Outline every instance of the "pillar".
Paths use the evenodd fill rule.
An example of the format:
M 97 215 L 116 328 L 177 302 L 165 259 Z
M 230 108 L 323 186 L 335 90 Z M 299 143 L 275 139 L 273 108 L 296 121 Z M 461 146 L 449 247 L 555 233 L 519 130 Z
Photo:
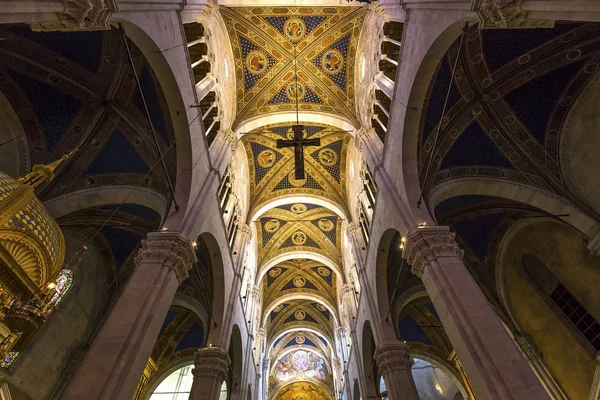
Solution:
M 220 389 L 228 374 L 230 363 L 228 352 L 219 347 L 205 347 L 197 351 L 194 358 L 193 382 L 189 400 L 218 400 L 220 395 Z
M 423 226 L 407 236 L 406 259 L 411 264 L 413 273 L 420 277 L 435 307 L 446 332 L 458 354 L 477 398 L 505 400 L 529 400 L 549 398 L 533 372 L 521 355 L 512 339 L 475 281 L 462 261 L 462 253 L 455 240 L 455 235 L 449 231 L 448 227 L 436 226 L 427 227 Z
M 383 343 L 376 348 L 375 357 L 380 374 L 384 377 L 389 400 L 419 400 L 419 398 L 411 370 L 412 364 L 409 351 L 409 346 L 401 341 L 391 341 Z
M 135 260 L 136 268 L 101 328 L 78 370 L 61 398 L 67 400 L 96 399 L 131 400 L 155 343 L 164 320 L 180 283 L 186 279 L 191 265 L 196 259 L 192 243 L 175 232 L 152 232 L 147 235 Z

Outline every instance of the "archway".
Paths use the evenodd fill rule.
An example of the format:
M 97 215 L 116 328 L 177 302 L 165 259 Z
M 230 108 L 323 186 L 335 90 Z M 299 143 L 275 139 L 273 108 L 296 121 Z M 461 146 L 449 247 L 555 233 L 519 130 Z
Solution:
M 230 367 L 230 371 L 226 380 L 229 389 L 227 399 L 239 400 L 241 393 L 242 372 L 243 366 L 243 350 L 240 329 L 238 325 L 234 325 L 232 329 L 231 337 L 228 351 L 231 363 Z
M 208 305 L 211 322 L 207 327 L 207 342 L 215 344 L 218 343 L 221 336 L 221 327 L 223 323 L 222 319 L 224 314 L 225 294 L 224 269 L 221 253 L 217 240 L 210 233 L 204 233 L 199 236 L 195 246 L 195 251 L 198 260 L 189 275 L 197 277 L 201 282 L 205 290 L 204 295 L 204 300 Z
M 365 396 L 368 398 L 373 398 L 377 397 L 379 379 L 378 368 L 375 361 L 375 357 L 376 345 L 374 336 L 371 327 L 370 321 L 365 321 L 362 332 L 362 347 L 361 345 L 362 353 L 363 371 L 365 379 Z

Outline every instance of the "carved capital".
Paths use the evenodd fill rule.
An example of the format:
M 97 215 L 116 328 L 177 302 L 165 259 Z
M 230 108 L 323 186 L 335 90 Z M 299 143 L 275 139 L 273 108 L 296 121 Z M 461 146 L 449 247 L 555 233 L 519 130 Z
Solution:
M 554 20 L 536 19 L 527 18 L 527 12 L 523 10 L 521 6 L 522 0 L 475 0 L 472 8 L 477 14 L 480 21 L 479 29 L 518 28 L 550 28 L 554 27 Z
M 380 373 L 385 377 L 390 373 L 397 370 L 406 371 L 406 370 L 410 373 L 412 363 L 408 345 L 399 341 L 393 342 L 385 342 L 376 348 L 375 359 Z
M 238 231 L 240 236 L 243 237 L 244 241 L 249 241 L 252 235 L 252 233 L 251 228 L 246 224 L 245 223 L 241 223 L 239 226 L 239 231 Z
M 417 276 L 421 277 L 426 267 L 431 261 L 435 260 L 439 257 L 457 257 L 462 259 L 463 252 L 458 246 L 455 240 L 455 234 L 449 231 L 449 227 L 439 226 L 434 226 L 430 227 L 420 227 L 414 232 L 407 235 L 406 249 L 405 252 L 407 262 L 412 265 L 412 272 Z
M 360 228 L 359 224 L 355 221 L 348 224 L 348 226 L 347 231 L 349 235 L 353 235 L 359 232 Z
M 531 337 L 528 335 L 516 335 L 515 340 L 517 344 L 522 352 L 526 357 L 528 361 L 532 361 L 539 360 L 543 357 L 533 342 Z
M 260 302 L 260 287 L 258 286 L 253 286 L 252 290 L 251 295 L 254 301 L 259 302 Z
M 106 30 L 110 29 L 109 21 L 112 14 L 118 10 L 117 5 L 115 0 L 62 0 L 65 9 L 58 17 L 58 21 L 51 21 L 35 22 L 30 24 L 32 31 L 69 31 L 92 30 Z
M 191 242 L 183 237 L 177 232 L 150 232 L 142 242 L 141 247 L 135 259 L 135 263 L 138 267 L 146 263 L 159 263 L 175 271 L 177 277 L 180 283 L 187 279 L 189 270 L 191 266 L 197 259 Z
M 230 361 L 228 353 L 219 347 L 206 347 L 198 350 L 194 356 L 194 368 L 192 372 L 195 378 L 214 378 L 219 380 L 219 382 L 223 382 L 227 377 Z

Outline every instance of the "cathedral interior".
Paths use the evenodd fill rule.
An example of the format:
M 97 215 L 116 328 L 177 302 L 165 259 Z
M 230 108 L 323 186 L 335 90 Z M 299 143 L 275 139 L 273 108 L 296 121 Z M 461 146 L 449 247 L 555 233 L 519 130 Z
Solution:
M 302 0 L 0 0 L 0 400 L 600 400 L 600 0 Z

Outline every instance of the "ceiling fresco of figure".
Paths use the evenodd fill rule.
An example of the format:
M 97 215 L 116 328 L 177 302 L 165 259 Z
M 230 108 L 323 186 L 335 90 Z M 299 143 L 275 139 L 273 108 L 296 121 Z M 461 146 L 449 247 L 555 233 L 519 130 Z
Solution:
M 354 67 L 356 56 L 356 48 L 362 23 L 366 13 L 366 8 L 344 7 L 276 7 L 234 8 L 220 7 L 231 41 L 235 59 L 238 106 L 237 123 L 265 113 L 295 110 L 298 101 L 300 110 L 336 114 L 356 123 L 354 109 Z M 294 62 L 297 58 L 297 83 Z

